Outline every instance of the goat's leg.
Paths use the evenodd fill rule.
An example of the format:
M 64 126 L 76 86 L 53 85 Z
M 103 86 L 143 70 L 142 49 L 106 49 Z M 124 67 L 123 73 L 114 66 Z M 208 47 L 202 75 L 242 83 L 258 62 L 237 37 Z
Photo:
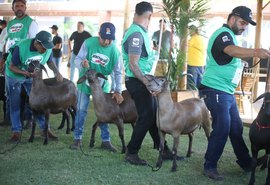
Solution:
M 75 127 L 75 121 L 76 113 L 76 109 L 73 107 L 72 107 L 68 109 L 70 114 L 72 118 L 72 124 L 71 131 L 74 131 Z
M 123 129 L 124 125 L 123 127 L 123 122 L 119 123 L 118 122 L 117 126 L 119 134 L 120 140 L 121 138 L 122 148 L 121 154 L 122 152 L 122 154 L 125 153 L 126 149 L 126 147 L 124 139 L 124 127 Z
M 165 137 L 166 134 L 163 132 L 159 131 L 160 140 L 159 149 L 159 155 L 158 160 L 156 164 L 157 169 L 158 168 L 161 168 L 163 162 L 162 155 L 164 151 Z
M 188 150 L 187 153 L 186 157 L 191 157 L 192 149 L 193 137 L 194 133 L 193 132 L 188 134 L 189 140 Z
M 89 147 L 91 148 L 94 147 L 95 139 L 95 133 L 97 128 L 99 124 L 97 121 L 96 121 L 94 125 L 92 127 L 92 133 L 91 134 Z
M 270 185 L 270 162 L 268 159 L 268 171 L 265 185 Z
M 64 115 L 67 121 L 67 125 L 66 134 L 69 134 L 71 129 L 70 128 L 70 115 L 68 110 L 65 110 L 63 113 L 63 117 Z
M 62 118 L 60 126 L 57 128 L 60 129 L 64 128 L 65 121 L 66 119 L 65 114 L 66 113 L 62 112 Z
M 268 155 L 266 150 L 266 154 L 265 154 L 267 158 L 266 159 L 262 164 L 261 168 L 260 169 L 260 170 L 264 170 L 267 166 L 268 162 Z
M 254 185 L 255 181 L 255 172 L 257 164 L 258 150 L 253 146 L 255 145 L 251 144 L 252 160 L 252 170 L 250 178 L 249 185 Z
M 45 138 L 44 139 L 44 145 L 47 145 L 48 143 L 48 129 L 49 117 L 49 113 L 45 113 L 45 127 L 44 134 Z
M 173 146 L 172 150 L 173 158 L 173 164 L 171 170 L 173 172 L 175 172 L 177 168 L 177 150 L 179 143 L 179 134 L 178 136 L 174 136 L 173 141 Z
M 33 116 L 32 129 L 30 137 L 28 141 L 31 142 L 33 142 L 35 133 L 36 123 L 37 118 L 36 113 L 33 112 Z

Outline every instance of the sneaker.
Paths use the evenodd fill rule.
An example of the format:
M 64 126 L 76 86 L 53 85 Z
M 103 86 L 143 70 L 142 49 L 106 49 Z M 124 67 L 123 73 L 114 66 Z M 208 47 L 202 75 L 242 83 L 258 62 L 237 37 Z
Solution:
M 140 165 L 144 166 L 148 164 L 147 163 L 145 160 L 139 158 L 138 154 L 130 154 L 127 152 L 125 156 L 125 160 L 131 164 L 136 165 Z
M 12 136 L 9 141 L 9 142 L 14 143 L 16 143 L 20 141 L 21 137 L 21 132 L 14 132 L 12 135 Z
M 171 151 L 172 150 L 166 149 L 165 148 L 162 155 L 162 159 L 165 160 L 173 160 L 173 155 Z M 178 161 L 183 160 L 184 160 L 184 157 L 180 156 L 178 156 L 177 155 L 176 160 L 180 160 Z
M 214 180 L 218 181 L 222 181 L 223 180 L 223 176 L 222 176 L 218 173 L 217 169 L 213 168 L 215 169 L 204 169 L 204 176 L 205 176 Z
M 110 141 L 103 141 L 101 145 L 101 148 L 105 150 L 107 150 L 111 152 L 117 152 L 117 149 L 112 145 Z
M 76 150 L 80 149 L 80 148 L 82 144 L 81 140 L 79 139 L 75 139 L 73 144 L 71 145 L 70 146 L 71 149 Z
M 48 138 L 52 140 L 58 140 L 58 137 L 54 135 L 51 131 L 52 130 L 48 130 Z M 42 137 L 45 137 L 45 131 L 42 131 L 41 134 Z

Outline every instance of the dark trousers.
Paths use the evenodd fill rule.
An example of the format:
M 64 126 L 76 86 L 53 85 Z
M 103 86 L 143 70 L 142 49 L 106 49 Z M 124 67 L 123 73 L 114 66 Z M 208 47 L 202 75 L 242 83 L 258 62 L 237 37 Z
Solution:
M 142 82 L 135 78 L 129 78 L 126 78 L 125 83 L 126 87 L 134 101 L 137 111 L 138 116 L 137 121 L 132 134 L 131 139 L 127 146 L 129 154 L 137 154 L 140 148 L 147 131 L 149 131 L 154 143 L 154 146 L 159 146 L 159 139 L 158 130 L 156 124 L 156 99 L 151 95 Z
M 209 169 L 217 168 L 217 163 L 221 156 L 228 138 L 230 139 L 234 152 L 237 158 L 237 162 L 242 168 L 246 167 L 250 164 L 251 160 L 248 149 L 245 143 L 242 135 L 243 133 L 243 127 L 242 122 L 240 118 L 234 95 L 210 88 L 204 88 L 200 90 L 200 95 L 202 95 L 206 98 L 204 100 L 207 107 L 211 113 L 212 119 L 212 131 L 208 143 L 207 152 L 206 150 L 204 168 Z

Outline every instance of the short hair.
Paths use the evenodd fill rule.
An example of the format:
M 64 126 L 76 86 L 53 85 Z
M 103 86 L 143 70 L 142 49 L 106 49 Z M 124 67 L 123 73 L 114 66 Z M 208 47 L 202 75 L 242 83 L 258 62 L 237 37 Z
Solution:
M 80 24 L 84 26 L 84 23 L 81 21 L 79 21 L 78 24 Z
M 13 0 L 12 5 L 13 7 L 16 2 L 21 2 L 26 5 L 26 0 Z
M 150 11 L 148 12 L 153 12 L 153 8 L 151 4 L 148 2 L 143 1 L 141 2 L 137 4 L 136 3 L 135 12 L 138 16 L 139 15 L 145 14 L 143 13 Z

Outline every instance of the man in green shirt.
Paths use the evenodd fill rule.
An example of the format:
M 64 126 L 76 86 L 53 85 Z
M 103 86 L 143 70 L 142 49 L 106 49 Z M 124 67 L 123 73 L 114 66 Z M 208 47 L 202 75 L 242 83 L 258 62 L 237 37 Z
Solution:
M 59 72 L 52 60 L 52 50 L 53 46 L 51 34 L 45 31 L 40 31 L 34 39 L 27 39 L 23 40 L 17 44 L 15 46 L 12 53 L 9 54 L 6 61 L 6 69 L 5 67 L 6 75 L 7 88 L 10 102 L 10 116 L 12 125 L 11 128 L 13 134 L 10 140 L 12 142 L 17 142 L 20 140 L 22 128 L 22 125 L 20 117 L 20 107 L 21 95 L 20 97 L 22 87 L 24 87 L 28 95 L 30 94 L 32 83 L 32 73 L 28 72 L 27 70 L 30 62 L 34 60 L 39 60 L 40 64 L 47 64 L 54 73 L 59 81 L 62 81 L 63 77 Z M 39 116 L 39 124 L 41 129 L 45 130 L 45 120 L 44 116 Z M 58 137 L 54 136 L 49 130 L 48 134 L 49 138 L 55 139 Z

